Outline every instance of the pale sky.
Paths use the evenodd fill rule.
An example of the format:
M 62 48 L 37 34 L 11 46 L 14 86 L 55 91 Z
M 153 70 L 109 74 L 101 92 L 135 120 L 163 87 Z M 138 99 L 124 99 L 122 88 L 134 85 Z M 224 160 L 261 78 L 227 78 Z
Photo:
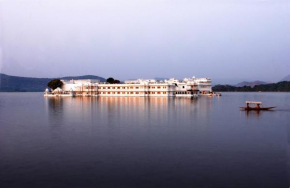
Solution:
M 129 0 L 0 0 L 0 72 L 12 75 L 34 77 L 51 77 L 84 75 L 91 74 L 106 77 L 112 76 L 121 80 L 132 78 L 140 78 L 169 77 L 181 78 L 194 76 L 201 77 L 210 77 L 217 80 L 229 79 L 236 80 L 251 80 L 278 81 L 290 73 L 290 0 Z

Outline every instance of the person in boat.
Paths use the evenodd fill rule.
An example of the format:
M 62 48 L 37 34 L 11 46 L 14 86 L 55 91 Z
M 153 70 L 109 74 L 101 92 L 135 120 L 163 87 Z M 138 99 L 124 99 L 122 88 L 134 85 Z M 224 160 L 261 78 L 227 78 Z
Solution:
M 246 110 L 269 110 L 277 107 L 261 107 L 262 103 L 261 102 L 251 101 L 246 101 L 246 107 L 240 107 Z M 250 104 L 256 104 L 256 106 L 254 107 L 250 107 Z

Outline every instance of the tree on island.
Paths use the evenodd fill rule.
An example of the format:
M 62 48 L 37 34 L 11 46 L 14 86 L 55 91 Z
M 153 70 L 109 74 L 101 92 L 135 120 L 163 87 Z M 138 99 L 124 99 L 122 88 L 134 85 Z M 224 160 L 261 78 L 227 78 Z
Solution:
M 120 81 L 118 80 L 113 79 L 115 78 L 110 77 L 105 81 L 111 84 L 118 83 L 120 83 Z
M 111 84 L 114 83 L 115 79 L 114 81 L 114 78 L 110 77 L 105 81 Z
M 53 79 L 55 80 L 51 80 L 47 85 L 48 87 L 54 90 L 59 87 L 60 88 L 63 86 L 63 82 L 59 79 Z
M 290 82 L 284 81 L 280 82 L 260 85 L 256 85 L 253 87 L 247 86 L 239 87 L 228 85 L 217 85 L 212 88 L 216 93 L 218 91 L 223 92 L 231 91 L 238 92 L 259 92 L 257 91 L 268 92 L 289 92 L 290 90 Z

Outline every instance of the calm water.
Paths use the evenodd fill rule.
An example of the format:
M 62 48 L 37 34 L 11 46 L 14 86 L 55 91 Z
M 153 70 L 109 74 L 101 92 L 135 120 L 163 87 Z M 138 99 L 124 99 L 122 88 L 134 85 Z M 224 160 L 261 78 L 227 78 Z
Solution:
M 290 158 L 290 93 L 224 93 L 221 98 L 201 97 L 197 99 L 151 98 L 117 98 L 113 97 L 93 98 L 44 98 L 41 93 L 0 93 L 0 188 L 20 188 L 24 187 L 35 188 L 59 188 L 68 187 L 73 188 L 102 187 L 136 187 L 157 188 L 181 187 L 214 188 L 218 187 L 229 188 L 289 188 Z M 244 106 L 245 100 L 256 100 L 263 101 L 265 106 L 278 105 L 277 110 L 270 112 L 254 112 L 246 113 L 239 110 L 238 106 Z

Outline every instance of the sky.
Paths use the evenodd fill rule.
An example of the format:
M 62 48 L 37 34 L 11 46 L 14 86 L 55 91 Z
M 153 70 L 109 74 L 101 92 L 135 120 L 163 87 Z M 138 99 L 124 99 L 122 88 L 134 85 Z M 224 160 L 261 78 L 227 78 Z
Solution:
M 166 78 L 203 77 L 209 77 L 219 82 L 260 80 L 275 82 L 290 74 L 290 0 L 0 0 L 0 72 L 11 75 L 31 77 L 55 77 L 85 75 L 89 74 L 101 76 L 106 78 L 111 76 L 121 80 L 136 78 L 147 78 L 162 77 Z

